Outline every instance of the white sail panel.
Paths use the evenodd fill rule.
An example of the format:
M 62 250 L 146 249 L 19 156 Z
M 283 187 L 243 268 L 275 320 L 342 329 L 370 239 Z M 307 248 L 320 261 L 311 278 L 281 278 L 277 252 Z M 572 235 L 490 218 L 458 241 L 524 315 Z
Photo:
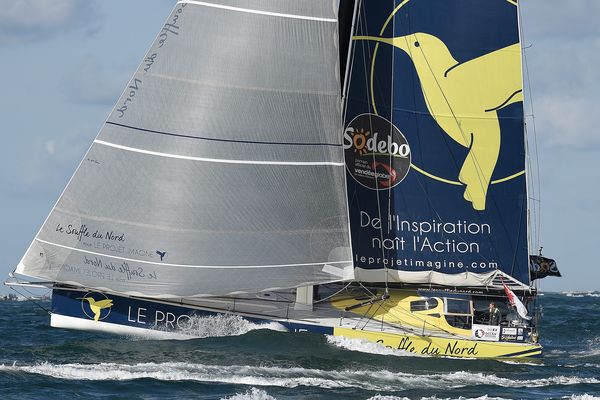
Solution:
M 154 297 L 182 297 L 247 292 L 328 282 L 343 278 L 330 271 L 342 271 L 351 264 L 345 185 L 345 175 L 340 134 L 340 89 L 335 12 L 331 1 L 309 1 L 201 2 L 182 2 L 177 5 L 86 156 L 15 272 L 54 281 L 108 291 Z

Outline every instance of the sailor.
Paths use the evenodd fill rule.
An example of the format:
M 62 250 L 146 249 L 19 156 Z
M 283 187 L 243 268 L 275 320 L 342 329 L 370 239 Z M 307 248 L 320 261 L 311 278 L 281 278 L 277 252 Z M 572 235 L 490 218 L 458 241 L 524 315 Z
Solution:
M 489 303 L 489 325 L 498 325 L 500 324 L 501 314 L 499 310 L 496 306 L 494 302 Z

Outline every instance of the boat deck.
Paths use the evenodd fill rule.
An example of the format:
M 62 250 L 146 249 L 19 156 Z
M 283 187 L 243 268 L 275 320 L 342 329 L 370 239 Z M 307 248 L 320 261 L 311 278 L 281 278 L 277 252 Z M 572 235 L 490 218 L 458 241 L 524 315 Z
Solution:
M 408 334 L 420 336 L 432 336 L 456 339 L 457 335 L 450 332 L 445 332 L 439 328 L 431 329 L 425 323 L 419 328 L 406 324 L 402 324 L 400 315 L 397 324 L 370 317 L 380 307 L 389 308 L 385 300 L 375 302 L 370 305 L 366 313 L 359 313 L 345 310 L 334 306 L 330 300 L 341 300 L 355 298 L 357 293 L 340 293 L 331 299 L 327 298 L 336 292 L 330 290 L 322 295 L 322 300 L 316 300 L 311 309 L 297 309 L 295 302 L 296 296 L 295 289 L 267 292 L 259 294 L 246 294 L 233 297 L 220 297 L 188 299 L 185 300 L 186 305 L 214 311 L 234 313 L 264 319 L 300 321 L 309 324 L 388 333 L 393 334 Z

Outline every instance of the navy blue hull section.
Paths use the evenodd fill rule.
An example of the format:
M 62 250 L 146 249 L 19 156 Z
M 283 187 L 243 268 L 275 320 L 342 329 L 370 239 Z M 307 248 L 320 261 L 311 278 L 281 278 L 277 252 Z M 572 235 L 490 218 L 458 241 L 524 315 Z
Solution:
M 185 333 L 191 329 L 198 318 L 223 314 L 219 312 L 199 309 L 181 305 L 177 305 L 147 300 L 105 294 L 98 292 L 89 292 L 72 290 L 54 289 L 52 297 L 52 313 L 86 320 L 94 320 L 136 328 L 151 329 L 159 329 L 163 331 L 175 331 L 179 333 Z M 291 331 L 306 331 L 323 334 L 333 334 L 333 327 L 301 323 L 293 321 L 270 319 L 266 317 L 258 317 L 241 315 L 244 319 L 258 324 L 275 321 Z

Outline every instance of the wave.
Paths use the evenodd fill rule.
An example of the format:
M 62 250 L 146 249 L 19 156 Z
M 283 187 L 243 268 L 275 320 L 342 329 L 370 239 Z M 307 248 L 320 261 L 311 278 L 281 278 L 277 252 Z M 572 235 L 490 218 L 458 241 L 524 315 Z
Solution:
M 347 350 L 379 355 L 390 355 L 404 357 L 415 357 L 431 359 L 432 357 L 428 355 L 424 355 L 416 353 L 411 353 L 404 350 L 391 348 L 363 339 L 349 338 L 338 336 L 326 335 L 327 342 L 330 344 Z M 436 356 L 436 358 L 443 358 L 456 360 L 456 358 L 448 356 Z M 476 358 L 464 357 L 460 360 L 477 360 Z
M 354 339 L 338 336 L 326 335 L 327 342 L 335 346 L 352 351 L 356 351 L 365 353 L 381 355 L 389 355 L 411 357 L 422 357 L 431 358 L 424 355 L 412 353 L 402 350 L 389 348 L 377 343 L 375 343 L 362 339 Z
M 215 315 L 190 317 L 186 330 L 170 330 L 163 327 L 157 327 L 153 329 L 149 329 L 139 335 L 130 337 L 133 339 L 168 339 L 181 340 L 214 337 L 239 336 L 254 330 L 259 330 L 264 329 L 284 332 L 288 330 L 282 325 L 276 322 L 256 323 L 249 321 L 238 315 L 224 314 L 217 314 Z
M 55 364 L 46 362 L 34 365 L 0 365 L 0 371 L 18 372 L 42 375 L 65 380 L 114 381 L 125 381 L 139 379 L 154 379 L 162 381 L 187 381 L 210 382 L 254 386 L 268 386 L 292 388 L 301 386 L 316 387 L 328 389 L 337 388 L 358 388 L 374 391 L 395 391 L 409 389 L 437 389 L 458 388 L 482 385 L 491 385 L 516 388 L 574 385 L 581 384 L 600 384 L 600 379 L 571 376 L 555 376 L 541 379 L 523 380 L 500 377 L 496 375 L 461 371 L 444 374 L 431 374 L 423 375 L 383 370 L 333 370 L 309 369 L 298 367 L 253 366 L 235 365 L 210 365 L 194 363 L 150 363 L 128 364 L 107 363 L 93 364 Z
M 499 360 L 498 361 L 505 364 L 516 365 L 521 365 L 534 366 L 538 367 L 545 366 L 545 364 L 541 362 L 531 361 L 533 360 L 520 359 L 524 361 Z
M 252 386 L 251 390 L 246 392 L 242 394 L 238 393 L 230 397 L 223 398 L 220 400 L 277 400 L 264 391 L 256 388 Z
M 600 356 L 600 336 L 590 338 L 585 341 L 587 349 L 571 353 L 571 356 L 577 358 L 587 358 Z
M 562 294 L 567 296 L 568 297 L 580 298 L 587 297 L 600 297 L 600 292 L 596 291 L 569 291 L 565 292 L 562 292 Z
M 469 398 L 461 396 L 457 399 L 446 398 L 430 397 L 424 397 L 419 400 L 512 400 L 500 397 L 489 397 L 488 395 L 484 395 L 476 398 Z M 388 396 L 376 395 L 366 400 L 412 400 L 406 397 Z
M 252 387 L 251 390 L 244 393 L 239 393 L 229 397 L 221 398 L 221 400 L 278 400 L 263 390 Z M 511 400 L 500 397 L 489 397 L 487 394 L 479 397 L 473 398 L 461 397 L 457 399 L 432 397 L 423 397 L 419 400 Z M 379 395 L 379 394 L 367 399 L 368 400 L 411 400 L 411 398 L 386 395 Z M 590 396 L 588 397 L 577 396 L 572 398 L 579 400 L 595 400 L 596 398 Z
M 590 363 L 584 363 L 582 364 L 561 364 L 557 365 L 560 367 L 569 368 L 579 369 L 584 368 L 595 368 L 600 369 L 600 364 Z
M 562 397 L 566 399 L 577 400 L 600 400 L 600 397 L 593 396 L 586 393 L 581 395 L 574 394 L 569 397 Z

